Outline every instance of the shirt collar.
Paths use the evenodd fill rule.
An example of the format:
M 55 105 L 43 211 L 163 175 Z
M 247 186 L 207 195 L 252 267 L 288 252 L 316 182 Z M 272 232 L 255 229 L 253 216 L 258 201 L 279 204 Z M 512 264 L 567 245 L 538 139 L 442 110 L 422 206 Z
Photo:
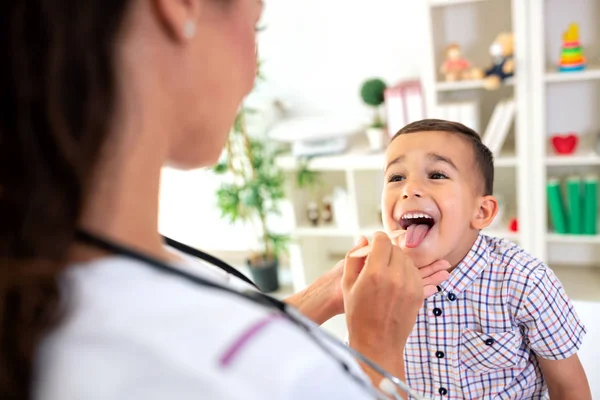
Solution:
M 468 253 L 452 272 L 449 278 L 440 285 L 442 291 L 448 294 L 452 293 L 456 296 L 463 291 L 475 280 L 479 277 L 488 264 L 489 256 L 489 250 L 484 236 L 480 233 L 476 240 Z

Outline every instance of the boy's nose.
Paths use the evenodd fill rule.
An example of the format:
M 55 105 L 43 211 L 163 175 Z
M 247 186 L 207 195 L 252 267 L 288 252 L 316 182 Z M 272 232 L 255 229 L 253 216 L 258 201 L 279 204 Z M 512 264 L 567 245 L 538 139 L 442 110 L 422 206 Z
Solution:
M 420 188 L 416 185 L 414 183 L 405 185 L 402 197 L 404 199 L 412 198 L 414 197 L 418 198 L 422 197 L 422 192 Z

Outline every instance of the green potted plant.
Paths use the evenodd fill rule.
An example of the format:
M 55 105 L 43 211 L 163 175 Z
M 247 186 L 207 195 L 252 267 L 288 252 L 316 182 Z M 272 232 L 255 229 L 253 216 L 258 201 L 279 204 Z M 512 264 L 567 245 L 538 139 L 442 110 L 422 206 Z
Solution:
M 384 94 L 387 87 L 386 83 L 381 78 L 372 78 L 365 81 L 362 85 L 360 93 L 362 99 L 365 104 L 373 109 L 373 118 L 371 123 L 368 127 L 366 131 L 370 146 L 372 150 L 377 151 L 382 150 L 384 146 L 385 128 L 385 123 L 384 119 L 381 115 L 381 106 L 384 102 Z
M 287 251 L 289 236 L 273 232 L 268 223 L 268 216 L 280 213 L 280 202 L 285 196 L 285 175 L 275 162 L 281 151 L 264 137 L 249 135 L 246 117 L 255 111 L 242 105 L 238 113 L 232 130 L 221 158 L 213 170 L 224 178 L 217 192 L 217 203 L 223 217 L 232 223 L 240 221 L 252 226 L 257 236 L 259 247 L 250 252 L 247 262 L 255 283 L 263 292 L 273 292 L 279 289 L 278 269 L 281 256 Z M 259 71 L 259 81 L 261 76 Z

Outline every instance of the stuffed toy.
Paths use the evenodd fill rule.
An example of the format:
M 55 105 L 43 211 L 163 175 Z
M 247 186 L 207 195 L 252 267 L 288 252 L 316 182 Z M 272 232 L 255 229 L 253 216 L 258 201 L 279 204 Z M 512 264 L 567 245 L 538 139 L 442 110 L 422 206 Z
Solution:
M 513 76 L 515 71 L 514 54 L 514 35 L 509 32 L 505 32 L 498 35 L 490 47 L 490 54 L 492 58 L 492 65 L 485 71 L 484 84 L 484 88 L 490 90 L 494 90 L 500 87 L 503 82 L 508 78 Z
M 468 60 L 462 57 L 461 46 L 455 43 L 452 43 L 445 48 L 445 59 L 440 69 L 440 71 L 448 82 L 466 79 L 470 79 L 470 73 L 471 65 Z
M 440 72 L 444 75 L 446 81 L 450 82 L 462 80 L 474 80 L 483 78 L 483 73 L 480 69 L 473 67 L 469 61 L 462 56 L 462 51 L 460 45 L 453 43 L 446 47 L 444 52 L 445 56 L 444 62 L 440 68 Z

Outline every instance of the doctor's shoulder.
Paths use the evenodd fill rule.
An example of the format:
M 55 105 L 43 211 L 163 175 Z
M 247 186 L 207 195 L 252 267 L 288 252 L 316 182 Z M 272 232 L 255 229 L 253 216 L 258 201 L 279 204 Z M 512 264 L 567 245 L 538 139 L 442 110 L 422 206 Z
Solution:
M 208 288 L 193 285 L 182 279 L 148 268 L 138 261 L 120 257 L 112 257 L 70 268 L 64 276 L 68 305 L 63 323 L 42 342 L 37 359 L 36 400 L 99 399 L 199 399 L 297 399 L 306 398 L 317 399 L 344 396 L 348 399 L 368 398 L 362 388 L 349 377 L 342 367 L 309 336 L 279 314 L 233 295 Z

